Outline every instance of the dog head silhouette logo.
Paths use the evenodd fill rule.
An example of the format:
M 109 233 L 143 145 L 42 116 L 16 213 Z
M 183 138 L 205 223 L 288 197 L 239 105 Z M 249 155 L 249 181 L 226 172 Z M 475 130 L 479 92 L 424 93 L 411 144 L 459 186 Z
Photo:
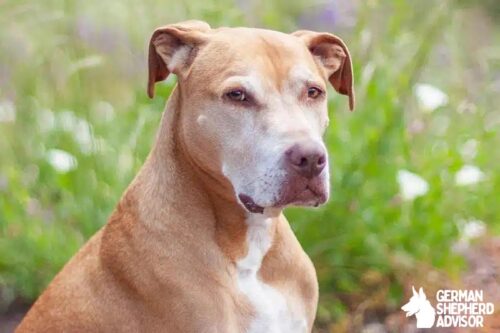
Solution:
M 417 324 L 416 323 L 417 328 L 429 328 L 433 326 L 435 321 L 435 310 L 427 299 L 425 294 L 422 288 L 420 288 L 418 294 L 414 287 L 412 287 L 413 294 L 408 303 L 403 305 L 401 309 L 406 312 L 406 317 L 414 315 L 416 316 Z

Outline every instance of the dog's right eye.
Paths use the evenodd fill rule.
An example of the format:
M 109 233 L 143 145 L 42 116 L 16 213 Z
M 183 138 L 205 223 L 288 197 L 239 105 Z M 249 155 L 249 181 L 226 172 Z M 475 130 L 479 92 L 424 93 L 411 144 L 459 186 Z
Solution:
M 239 89 L 234 89 L 236 90 L 232 90 L 226 93 L 225 96 L 229 99 L 236 102 L 244 102 L 248 101 L 247 95 L 246 94 L 243 90 Z

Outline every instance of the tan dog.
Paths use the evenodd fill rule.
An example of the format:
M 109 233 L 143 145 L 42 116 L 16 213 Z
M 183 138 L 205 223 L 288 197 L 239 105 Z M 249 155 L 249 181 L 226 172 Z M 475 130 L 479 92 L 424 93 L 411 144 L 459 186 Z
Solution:
M 328 199 L 328 159 L 322 136 L 328 124 L 326 86 L 328 80 L 338 92 L 349 96 L 350 108 L 354 106 L 352 68 L 349 53 L 343 42 L 333 34 L 302 31 L 291 34 L 249 28 L 226 28 L 212 29 L 204 22 L 190 21 L 158 28 L 150 41 L 148 94 L 153 97 L 155 83 L 174 73 L 180 82 L 169 99 L 154 147 L 143 167 L 123 196 L 109 221 L 74 257 L 55 278 L 31 309 L 17 331 L 22 332 L 308 332 L 312 330 L 318 299 L 318 287 L 314 267 L 298 242 L 281 210 L 288 205 L 320 205 Z

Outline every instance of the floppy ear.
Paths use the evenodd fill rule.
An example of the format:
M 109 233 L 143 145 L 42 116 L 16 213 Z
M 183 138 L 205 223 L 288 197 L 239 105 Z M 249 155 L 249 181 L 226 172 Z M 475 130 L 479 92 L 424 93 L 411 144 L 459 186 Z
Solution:
M 303 40 L 312 54 L 326 70 L 330 82 L 337 92 L 349 96 L 349 107 L 351 111 L 354 109 L 355 99 L 353 84 L 353 74 L 351 58 L 348 48 L 340 38 L 330 33 L 321 33 L 304 30 L 300 30 L 291 34 Z
M 205 42 L 207 37 L 206 33 L 211 29 L 207 23 L 200 21 L 186 21 L 157 28 L 150 39 L 148 61 L 148 84 L 147 91 L 150 98 L 154 97 L 154 86 L 156 82 L 164 80 L 171 72 L 177 75 L 181 75 L 188 69 L 192 62 L 196 53 L 198 47 Z

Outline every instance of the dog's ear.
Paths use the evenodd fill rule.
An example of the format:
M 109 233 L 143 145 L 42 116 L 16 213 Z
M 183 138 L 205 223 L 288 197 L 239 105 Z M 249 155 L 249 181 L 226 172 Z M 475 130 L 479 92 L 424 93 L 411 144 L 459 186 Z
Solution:
M 420 287 L 419 291 L 419 295 L 420 299 L 425 300 L 426 300 L 426 296 L 424 292 L 422 287 Z
M 413 296 L 418 296 L 418 294 L 415 289 L 413 285 L 412 288 Z
M 348 49 L 344 42 L 338 37 L 329 33 L 321 33 L 304 30 L 300 30 L 291 34 L 303 40 L 314 57 L 326 71 L 330 82 L 337 92 L 349 96 L 349 107 L 351 111 L 354 110 L 355 100 L 352 63 L 350 54 Z
M 164 80 L 171 73 L 181 75 L 188 70 L 196 54 L 197 48 L 207 40 L 207 34 L 211 28 L 207 23 L 200 21 L 186 21 L 157 28 L 150 39 L 148 61 L 148 84 L 147 91 L 150 98 L 154 97 L 154 86 L 156 82 Z

